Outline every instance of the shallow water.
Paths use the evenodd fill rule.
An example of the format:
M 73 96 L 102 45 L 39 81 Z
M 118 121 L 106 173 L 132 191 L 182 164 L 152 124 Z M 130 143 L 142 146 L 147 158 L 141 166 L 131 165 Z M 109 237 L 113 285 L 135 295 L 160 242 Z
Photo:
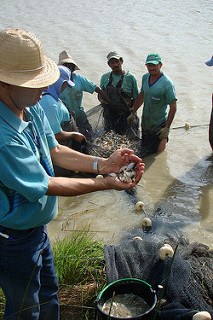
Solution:
M 211 153 L 208 141 L 208 126 L 211 108 L 212 76 L 213 68 L 207 67 L 204 62 L 212 56 L 213 22 L 213 2 L 208 0 L 166 0 L 142 1 L 128 0 L 124 2 L 119 0 L 84 0 L 68 1 L 46 0 L 41 3 L 31 0 L 1 0 L 0 25 L 2 29 L 8 27 L 21 27 L 36 33 L 43 43 L 45 51 L 54 61 L 58 63 L 58 54 L 65 49 L 72 54 L 80 68 L 82 74 L 97 83 L 103 73 L 109 70 L 106 61 L 106 56 L 109 51 L 116 50 L 124 57 L 124 68 L 135 74 L 140 88 L 142 75 L 146 70 L 144 64 L 147 53 L 160 52 L 163 62 L 163 69 L 175 82 L 178 100 L 178 110 L 173 124 L 173 128 L 184 127 L 186 120 L 193 126 L 188 132 L 181 128 L 171 130 L 167 151 L 156 157 L 151 156 L 145 159 L 146 171 L 137 188 L 137 198 L 145 203 L 145 213 L 135 213 L 133 200 L 124 192 L 109 191 L 71 198 L 60 198 L 60 212 L 64 213 L 55 221 L 49 224 L 51 240 L 69 233 L 65 230 L 80 229 L 89 226 L 92 233 L 108 242 L 117 242 L 124 233 L 141 224 L 142 218 L 146 215 L 153 217 L 158 212 L 157 218 L 164 224 L 168 221 L 179 221 L 185 234 L 193 241 L 201 241 L 213 247 L 213 162 L 208 159 Z M 98 103 L 96 95 L 84 94 L 85 109 L 87 110 Z

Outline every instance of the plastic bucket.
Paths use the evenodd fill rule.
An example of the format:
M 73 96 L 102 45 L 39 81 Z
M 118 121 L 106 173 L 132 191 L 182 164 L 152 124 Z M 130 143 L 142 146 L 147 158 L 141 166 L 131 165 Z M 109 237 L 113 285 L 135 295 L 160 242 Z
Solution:
M 152 289 L 151 285 L 144 281 L 139 279 L 133 278 L 124 278 L 111 283 L 104 288 L 98 295 L 96 302 L 97 302 L 97 307 L 98 319 L 104 319 L 102 320 L 113 319 L 117 319 L 124 320 L 126 319 L 137 320 L 141 319 L 146 320 L 152 319 L 157 301 L 157 297 L 156 292 Z M 132 294 L 139 297 L 143 299 L 147 305 L 148 305 L 149 309 L 145 311 L 138 309 L 137 316 L 129 317 L 121 317 L 110 315 L 110 312 L 106 313 L 103 309 L 103 304 L 113 298 L 113 296 L 117 295 L 121 295 L 123 294 Z

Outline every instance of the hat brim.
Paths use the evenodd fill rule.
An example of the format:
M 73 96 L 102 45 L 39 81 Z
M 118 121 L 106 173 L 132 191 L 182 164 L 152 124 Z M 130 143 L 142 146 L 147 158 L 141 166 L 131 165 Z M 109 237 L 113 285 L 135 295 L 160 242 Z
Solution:
M 67 81 L 68 86 L 71 87 L 75 86 L 75 83 L 73 81 L 69 80 L 70 81 Z
M 108 59 L 108 63 L 111 59 L 115 59 L 118 60 L 122 57 L 118 56 L 112 56 Z
M 44 59 L 45 63 L 43 68 L 38 70 L 16 71 L 12 72 L 14 71 L 0 69 L 0 81 L 13 85 L 30 88 L 41 88 L 46 87 L 54 83 L 58 80 L 60 75 L 58 67 L 55 62 L 54 62 L 49 58 L 45 56 Z
M 212 58 L 204 63 L 207 65 L 208 66 L 213 66 L 213 58 Z
M 75 65 L 75 70 L 80 70 L 80 69 L 73 59 L 69 58 L 65 58 L 67 59 L 62 59 L 64 60 L 59 61 L 58 65 L 62 65 L 66 63 L 73 64 Z
M 148 64 L 152 64 L 157 65 L 162 62 L 160 61 L 152 60 L 145 63 L 147 65 Z

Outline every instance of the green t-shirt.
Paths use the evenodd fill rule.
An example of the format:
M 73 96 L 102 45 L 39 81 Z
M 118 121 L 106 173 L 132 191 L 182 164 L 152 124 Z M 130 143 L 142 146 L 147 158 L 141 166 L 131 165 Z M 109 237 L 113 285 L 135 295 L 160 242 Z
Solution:
M 174 85 L 172 81 L 168 76 L 164 74 L 154 83 L 150 86 L 149 77 L 150 77 L 149 73 L 145 73 L 142 78 L 142 86 L 141 91 L 144 96 L 144 104 L 142 118 L 142 126 L 144 130 L 153 130 L 161 124 L 166 121 L 167 117 L 167 108 L 170 103 L 176 99 L 176 94 Z

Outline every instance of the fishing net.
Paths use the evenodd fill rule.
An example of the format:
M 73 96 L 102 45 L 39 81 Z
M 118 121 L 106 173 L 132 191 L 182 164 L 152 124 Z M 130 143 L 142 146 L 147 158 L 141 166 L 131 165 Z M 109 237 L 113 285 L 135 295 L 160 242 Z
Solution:
M 157 147 L 159 143 L 159 139 L 155 133 L 148 137 L 146 135 L 142 140 L 140 136 L 139 123 L 139 119 L 136 115 L 131 125 L 127 125 L 127 120 L 126 116 L 122 115 L 119 116 L 110 110 L 106 109 L 108 106 L 103 107 L 101 104 L 87 111 L 87 117 L 93 128 L 93 138 L 87 141 L 88 153 L 92 155 L 103 157 L 108 157 L 113 152 L 119 148 L 129 148 L 133 150 L 136 155 L 143 158 L 148 155 L 156 153 Z
M 198 243 L 194 243 L 190 244 L 187 239 L 180 237 L 174 240 L 174 236 L 169 236 L 163 240 L 144 232 L 142 229 L 134 229 L 134 232 L 128 236 L 128 238 L 123 240 L 121 244 L 116 246 L 112 245 L 106 245 L 104 249 L 106 266 L 107 282 L 109 283 L 122 278 L 136 278 L 144 280 L 151 284 L 158 294 L 159 303 L 157 309 L 156 319 L 162 320 L 187 319 L 192 319 L 192 316 L 198 311 L 208 311 L 213 317 L 213 251 L 209 250 L 208 246 Z M 173 258 L 166 258 L 164 261 L 159 258 L 159 250 L 165 242 L 170 244 L 174 248 L 176 248 Z M 162 285 L 163 288 L 160 292 L 157 286 Z
M 113 130 L 105 131 L 104 125 L 103 110 L 103 106 L 99 105 L 87 111 L 87 116 L 93 128 L 93 140 L 87 141 L 88 153 L 95 156 L 105 157 L 109 157 L 113 152 L 120 148 L 127 148 L 131 149 L 138 155 L 140 154 L 141 146 L 141 142 L 139 137 L 139 133 L 135 131 L 133 125 L 125 129 L 125 134 L 121 134 L 117 133 Z
M 111 130 L 111 131 L 103 133 L 102 136 L 95 138 L 95 139 L 92 143 L 88 143 L 88 147 L 90 155 L 97 155 L 103 157 L 108 157 L 115 151 L 120 148 L 128 148 L 134 150 L 135 153 L 138 154 L 140 153 L 140 141 L 138 140 L 130 140 L 128 136 L 127 135 L 123 135 L 115 134 L 115 132 Z

